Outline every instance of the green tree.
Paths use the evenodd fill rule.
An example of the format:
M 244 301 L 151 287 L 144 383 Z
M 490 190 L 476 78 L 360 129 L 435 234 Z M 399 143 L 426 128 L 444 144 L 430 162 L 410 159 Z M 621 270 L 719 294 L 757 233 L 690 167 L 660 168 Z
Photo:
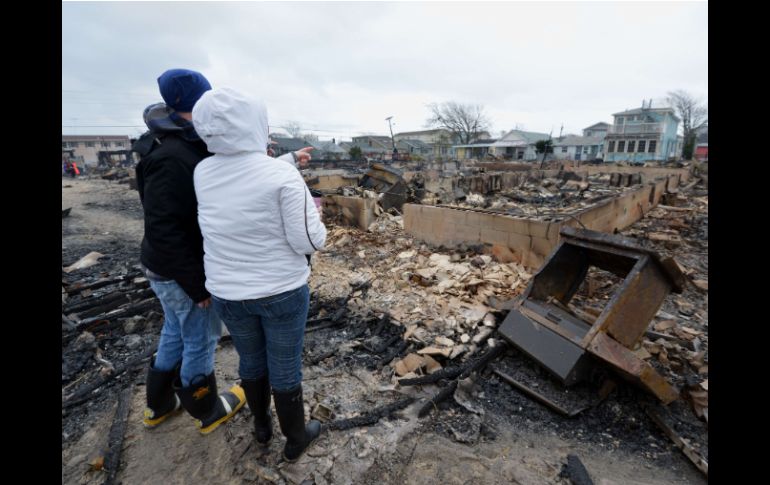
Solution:
M 354 146 L 350 148 L 349 153 L 352 159 L 357 161 L 362 159 L 362 152 L 360 147 L 356 146 Z
M 552 139 L 548 138 L 550 139 L 544 140 L 540 140 L 535 143 L 536 153 L 543 153 L 543 158 L 541 162 L 541 166 L 545 162 L 546 154 L 553 153 L 553 144 Z

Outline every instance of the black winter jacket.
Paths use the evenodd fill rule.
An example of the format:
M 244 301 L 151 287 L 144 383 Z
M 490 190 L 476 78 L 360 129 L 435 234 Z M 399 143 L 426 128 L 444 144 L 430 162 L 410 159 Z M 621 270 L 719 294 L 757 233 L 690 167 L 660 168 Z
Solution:
M 133 148 L 142 158 L 136 169 L 137 186 L 144 210 L 145 232 L 141 247 L 141 263 L 154 273 L 176 281 L 196 304 L 211 296 L 204 286 L 205 280 L 203 262 L 203 240 L 197 219 L 197 201 L 194 188 L 193 173 L 196 166 L 202 159 L 211 155 L 202 141 L 186 141 L 180 134 L 149 132 L 138 139 Z

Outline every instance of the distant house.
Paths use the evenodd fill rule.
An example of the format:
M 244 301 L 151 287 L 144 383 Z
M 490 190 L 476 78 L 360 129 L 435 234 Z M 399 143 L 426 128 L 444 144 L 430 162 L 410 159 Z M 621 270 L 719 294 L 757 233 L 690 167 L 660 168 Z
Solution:
M 432 151 L 430 156 L 434 158 L 449 157 L 455 156 L 452 147 L 460 140 L 449 131 L 445 129 L 433 129 L 427 130 L 408 132 L 402 132 L 394 135 L 394 139 L 398 142 L 404 140 L 417 140 L 431 147 Z
M 123 152 L 130 149 L 131 145 L 129 137 L 125 135 L 62 135 L 62 149 L 73 149 L 73 157 L 77 158 L 80 157 L 84 164 L 95 166 L 99 164 L 100 156 L 100 152 Z
M 352 145 L 360 148 L 363 156 L 369 158 L 380 160 L 387 160 L 392 159 L 393 145 L 391 137 L 387 136 L 365 135 L 352 138 Z
M 416 155 L 422 157 L 430 157 L 433 152 L 433 147 L 430 145 L 418 139 L 402 139 L 397 141 L 397 148 L 400 153 L 406 153 L 412 156 Z
M 592 137 L 584 136 L 568 135 L 559 140 L 553 142 L 554 149 L 553 154 L 555 158 L 562 159 L 580 161 L 590 160 L 602 158 L 602 152 L 604 137 L 600 136 Z
M 608 123 L 600 122 L 583 129 L 583 137 L 599 137 L 603 138 L 607 135 L 608 130 L 611 125 Z
M 348 151 L 335 143 L 335 140 L 328 141 L 315 141 L 310 143 L 315 149 L 312 153 L 312 158 L 323 160 L 333 160 L 348 159 L 349 157 Z
M 480 159 L 485 157 L 489 153 L 490 149 L 497 139 L 493 139 L 483 139 L 474 141 L 469 144 L 454 145 L 453 148 L 455 153 L 455 157 L 459 160 L 468 159 Z
M 676 115 L 674 110 L 668 107 L 660 108 L 643 107 L 613 114 L 615 123 L 609 128 L 604 142 L 605 152 L 605 161 L 613 162 L 618 161 L 664 161 L 677 156 L 678 143 L 677 136 L 677 130 L 680 119 Z
M 532 161 L 536 160 L 537 156 L 535 144 L 541 140 L 547 140 L 551 137 L 549 134 L 533 132 L 528 132 L 520 130 L 511 130 L 491 145 L 489 150 L 491 154 L 505 158 L 515 160 Z

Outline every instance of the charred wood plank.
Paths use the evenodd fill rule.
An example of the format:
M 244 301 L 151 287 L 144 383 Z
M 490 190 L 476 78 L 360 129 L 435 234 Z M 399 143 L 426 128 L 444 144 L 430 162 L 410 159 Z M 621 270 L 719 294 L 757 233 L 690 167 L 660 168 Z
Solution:
M 84 328 L 88 325 L 99 320 L 113 320 L 136 315 L 143 312 L 160 307 L 160 302 L 154 297 L 138 302 L 120 310 L 101 314 L 93 317 L 82 320 L 78 325 L 78 328 Z
M 435 395 L 426 403 L 422 406 L 418 413 L 418 417 L 422 417 L 430 413 L 430 411 L 437 407 L 438 404 L 446 400 L 448 397 L 453 395 L 456 389 L 458 384 L 458 380 L 453 380 L 445 387 Z
M 488 349 L 484 354 L 476 358 L 461 366 L 453 366 L 447 367 L 428 375 L 419 377 L 399 380 L 399 385 L 405 386 L 410 385 L 418 385 L 435 383 L 443 379 L 454 379 L 458 377 L 461 379 L 467 378 L 473 372 L 482 368 L 491 361 L 501 355 L 507 347 L 502 341 L 500 344 Z
M 108 437 L 108 450 L 105 456 L 104 467 L 108 473 L 103 485 L 114 485 L 119 465 L 130 407 L 132 387 L 127 387 L 120 395 L 113 423 L 110 429 Z
M 66 290 L 67 294 L 70 295 L 84 291 L 89 289 L 92 290 L 100 288 L 125 281 L 132 280 L 137 277 L 142 276 L 142 272 L 133 272 L 125 275 L 109 278 L 100 279 L 91 283 L 80 285 L 75 283 Z
M 377 423 L 381 418 L 389 416 L 395 412 L 404 408 L 414 402 L 415 398 L 411 397 L 407 397 L 403 399 L 387 405 L 378 407 L 362 415 L 352 418 L 333 421 L 324 426 L 329 430 L 345 430 L 357 427 L 368 426 Z

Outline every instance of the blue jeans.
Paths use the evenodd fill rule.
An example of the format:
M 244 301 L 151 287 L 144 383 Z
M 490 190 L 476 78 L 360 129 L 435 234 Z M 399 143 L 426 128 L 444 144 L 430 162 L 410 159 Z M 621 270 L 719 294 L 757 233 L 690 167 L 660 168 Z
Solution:
M 160 301 L 164 312 L 164 321 L 154 366 L 159 371 L 170 371 L 181 361 L 181 378 L 183 387 L 188 387 L 193 379 L 199 375 L 209 375 L 214 369 L 215 349 L 222 331 L 222 323 L 213 308 L 201 309 L 174 280 L 160 281 L 149 280 L 151 287 Z
M 278 392 L 294 390 L 302 381 L 301 360 L 306 322 L 310 296 L 308 285 L 306 284 L 296 289 L 256 300 L 230 301 L 212 296 L 213 306 L 222 318 L 229 331 L 239 355 L 239 374 L 242 379 L 257 379 L 268 375 L 272 388 Z

